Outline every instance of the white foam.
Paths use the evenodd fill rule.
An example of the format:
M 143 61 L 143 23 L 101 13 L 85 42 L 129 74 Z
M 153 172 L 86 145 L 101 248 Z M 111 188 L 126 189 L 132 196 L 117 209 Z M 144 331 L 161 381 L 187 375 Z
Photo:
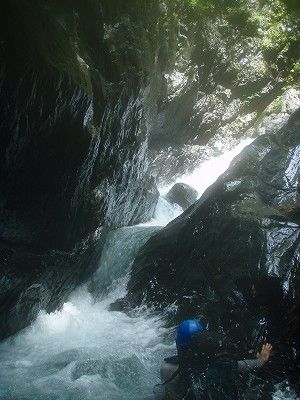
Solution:
M 47 396 L 56 396 L 60 399 L 95 399 L 99 395 L 101 399 L 138 399 L 151 393 L 153 384 L 160 382 L 158 374 L 160 361 L 168 352 L 168 347 L 163 343 L 167 331 L 163 326 L 162 318 L 151 316 L 145 309 L 139 309 L 131 316 L 121 312 L 108 310 L 108 299 L 98 302 L 93 300 L 85 287 L 80 287 L 60 311 L 49 314 L 42 312 L 31 326 L 0 345 L 1 360 L 0 365 L 0 375 L 5 378 L 0 380 L 0 398 L 13 400 L 23 396 L 38 399 L 47 399 Z M 134 393 L 136 384 L 140 386 L 138 393 Z M 136 382 L 132 378 L 136 374 Z M 111 300 L 115 295 L 109 296 Z
M 220 156 L 211 159 L 203 163 L 191 174 L 183 175 L 170 185 L 163 185 L 159 187 L 160 197 L 155 212 L 154 218 L 148 222 L 140 225 L 148 226 L 153 225 L 164 226 L 181 214 L 183 211 L 179 205 L 175 204 L 171 204 L 164 198 L 173 185 L 180 182 L 187 184 L 197 190 L 199 199 L 206 189 L 214 183 L 220 175 L 226 171 L 234 157 L 240 153 L 243 149 L 253 141 L 253 139 L 245 139 L 237 146 L 231 150 L 226 152 Z
M 159 187 L 160 194 L 164 197 L 174 184 L 179 182 L 188 184 L 198 191 L 198 199 L 202 195 L 205 190 L 214 183 L 219 176 L 227 170 L 230 164 L 234 157 L 240 153 L 245 147 L 251 143 L 255 139 L 246 139 L 242 141 L 234 148 L 217 157 L 212 158 L 209 160 L 203 163 L 191 174 L 184 175 L 176 180 L 172 185 L 163 186 Z

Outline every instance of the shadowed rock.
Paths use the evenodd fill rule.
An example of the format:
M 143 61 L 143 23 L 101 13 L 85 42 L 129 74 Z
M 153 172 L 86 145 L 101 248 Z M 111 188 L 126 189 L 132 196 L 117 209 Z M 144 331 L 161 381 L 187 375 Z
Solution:
M 175 203 L 179 205 L 184 210 L 194 203 L 197 199 L 198 193 L 195 189 L 188 185 L 184 183 L 176 183 L 170 190 L 165 197 L 170 203 Z
M 72 5 L 64 3 L 56 4 L 45 1 L 24 4 L 18 0 L 0 4 L 0 52 L 1 56 L 0 75 L 0 261 L 1 277 L 0 300 L 0 340 L 31 323 L 41 309 L 54 310 L 65 301 L 69 293 L 96 269 L 107 229 L 138 223 L 151 219 L 159 195 L 154 181 L 147 171 L 147 137 L 155 94 L 160 89 L 151 82 L 148 71 L 141 66 L 149 53 L 149 71 L 153 70 L 152 65 L 155 48 L 150 45 L 145 51 L 146 38 L 132 46 L 133 37 L 139 37 L 149 29 L 157 29 L 157 0 L 148 7 L 150 17 L 142 20 L 135 13 L 137 9 L 126 3 L 120 4 L 117 11 L 107 2 L 91 1 L 87 7 L 76 1 Z M 143 46 L 144 57 L 137 57 L 139 46 Z

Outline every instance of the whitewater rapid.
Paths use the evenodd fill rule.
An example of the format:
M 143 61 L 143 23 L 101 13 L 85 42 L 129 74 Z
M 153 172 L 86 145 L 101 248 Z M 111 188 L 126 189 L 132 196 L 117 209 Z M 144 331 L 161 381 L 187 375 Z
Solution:
M 150 228 L 133 227 L 121 229 L 112 233 L 104 252 L 104 262 L 103 276 L 105 280 L 106 272 L 105 257 L 109 258 L 109 263 L 118 266 L 113 270 L 114 278 L 110 283 L 105 296 L 101 300 L 97 293 L 90 294 L 88 283 L 77 289 L 60 311 L 49 314 L 42 311 L 35 322 L 29 327 L 0 344 L 0 400 L 13 400 L 23 399 L 39 400 L 70 399 L 74 400 L 105 399 L 111 400 L 132 399 L 152 399 L 152 388 L 155 383 L 159 383 L 158 365 L 165 354 L 174 351 L 173 341 L 166 342 L 168 332 L 161 317 L 151 315 L 151 311 L 141 308 L 134 311 L 130 316 L 121 312 L 109 310 L 109 305 L 120 297 L 125 296 L 129 272 L 128 266 L 124 265 L 124 260 L 119 261 L 120 255 L 138 250 L 135 241 L 135 235 L 142 236 L 145 241 L 154 230 Z M 101 280 L 101 264 L 93 282 Z M 132 243 L 128 240 L 132 236 Z M 123 264 L 124 270 L 120 269 Z
M 76 290 L 60 310 L 49 314 L 41 311 L 37 319 L 27 328 L 10 338 L 0 343 L 0 400 L 149 400 L 154 398 L 152 387 L 159 382 L 159 367 L 163 358 L 175 353 L 175 326 L 166 328 L 164 317 L 155 314 L 145 307 L 138 308 L 129 314 L 110 310 L 110 304 L 125 295 L 131 264 L 138 250 L 152 234 L 178 215 L 182 210 L 167 203 L 163 197 L 169 188 L 160 188 L 162 196 L 159 202 L 154 219 L 147 224 L 119 229 L 110 233 L 106 242 L 98 269 L 90 281 Z M 182 177 L 181 181 L 189 184 L 196 188 L 200 195 L 228 166 L 233 156 L 238 153 L 245 144 L 228 154 L 206 163 L 191 176 Z M 272 400 L 295 399 L 290 391 L 278 389 Z M 212 179 L 211 170 L 215 174 Z

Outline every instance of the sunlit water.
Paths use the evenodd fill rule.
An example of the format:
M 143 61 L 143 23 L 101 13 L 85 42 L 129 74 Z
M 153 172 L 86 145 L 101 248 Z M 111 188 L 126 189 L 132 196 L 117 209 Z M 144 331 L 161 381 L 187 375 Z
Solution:
M 159 368 L 162 358 L 175 353 L 174 328 L 165 328 L 163 316 L 158 316 L 143 308 L 136 309 L 130 315 L 120 312 L 109 310 L 109 305 L 126 294 L 126 285 L 129 278 L 130 266 L 137 251 L 154 232 L 180 213 L 182 209 L 170 206 L 162 197 L 156 211 L 155 219 L 148 225 L 120 229 L 110 233 L 104 249 L 98 271 L 94 275 L 90 282 L 76 290 L 61 310 L 50 314 L 41 312 L 36 321 L 29 327 L 0 344 L 0 400 L 116 400 L 145 400 L 154 398 L 152 387 L 159 382 Z M 208 186 L 206 166 L 201 170 L 205 175 L 196 177 L 196 182 L 201 181 L 201 191 L 193 178 L 185 177 L 181 180 L 194 186 L 199 192 L 204 191 L 203 182 L 205 177 Z M 289 390 L 280 388 L 273 396 L 273 400 L 290 399 L 296 398 Z M 220 174 L 226 167 L 226 163 L 222 168 L 218 162 Z M 209 163 L 209 171 L 214 167 Z
M 197 190 L 198 194 L 197 198 L 199 199 L 206 189 L 215 182 L 218 177 L 227 170 L 233 158 L 237 155 L 249 144 L 254 140 L 252 139 L 246 139 L 242 141 L 234 148 L 217 157 L 212 158 L 207 161 L 202 163 L 199 167 L 195 169 L 193 173 L 188 175 L 184 175 L 176 179 L 171 185 L 163 185 L 159 187 L 160 196 L 154 217 L 151 221 L 141 224 L 143 226 L 164 226 L 183 212 L 182 208 L 176 204 L 170 204 L 165 198 L 166 195 L 175 183 L 185 183 Z
M 242 151 L 244 147 L 251 143 L 254 140 L 250 138 L 242 141 L 234 148 L 217 157 L 212 158 L 207 161 L 202 163 L 193 173 L 188 175 L 184 175 L 179 178 L 177 178 L 175 182 L 167 186 L 163 186 L 159 188 L 161 196 L 164 196 L 171 188 L 174 184 L 180 182 L 185 183 L 191 186 L 198 191 L 198 199 L 208 187 L 215 182 L 220 175 L 227 170 L 233 158 L 237 155 Z

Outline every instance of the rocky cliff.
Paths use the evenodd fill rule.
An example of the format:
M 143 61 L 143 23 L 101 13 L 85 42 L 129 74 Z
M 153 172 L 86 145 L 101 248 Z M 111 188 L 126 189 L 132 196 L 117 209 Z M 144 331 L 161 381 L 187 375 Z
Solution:
M 1 57 L 0 86 L 1 90 L 0 205 L 1 321 L 1 338 L 29 324 L 41 308 L 52 310 L 59 306 L 74 287 L 85 279 L 96 268 L 107 229 L 137 223 L 151 218 L 158 196 L 154 181 L 147 173 L 147 128 L 151 121 L 157 88 L 156 70 L 160 66 L 155 57 L 158 31 L 158 1 L 149 8 L 149 14 L 141 19 L 142 4 L 133 1 L 128 5 L 119 3 L 116 9 L 108 2 L 90 1 L 83 6 L 80 2 L 58 4 L 50 1 L 23 3 L 19 1 L 1 3 L 0 53 Z

